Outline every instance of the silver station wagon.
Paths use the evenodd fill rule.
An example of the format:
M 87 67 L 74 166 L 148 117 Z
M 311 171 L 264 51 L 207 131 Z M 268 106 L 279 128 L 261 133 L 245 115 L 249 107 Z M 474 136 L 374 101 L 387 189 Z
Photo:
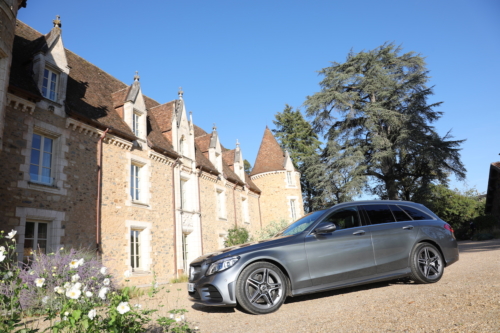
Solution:
M 434 283 L 441 279 L 445 267 L 457 261 L 459 257 L 457 242 L 451 227 L 423 205 L 405 201 L 361 201 L 339 204 L 331 208 L 311 213 L 296 221 L 271 239 L 223 249 L 218 252 L 199 257 L 190 264 L 188 291 L 191 300 L 210 306 L 235 306 L 239 304 L 247 311 L 254 314 L 266 314 L 276 311 L 283 303 L 287 296 L 294 296 L 392 279 L 407 277 L 418 283 Z

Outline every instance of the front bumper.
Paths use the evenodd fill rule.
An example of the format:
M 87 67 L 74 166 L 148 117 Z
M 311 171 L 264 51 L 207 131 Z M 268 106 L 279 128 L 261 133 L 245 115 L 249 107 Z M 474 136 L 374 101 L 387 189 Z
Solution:
M 190 265 L 190 277 L 189 282 L 194 284 L 194 292 L 188 292 L 190 301 L 210 306 L 236 306 L 235 288 L 238 269 L 237 264 L 225 271 L 220 272 L 207 277 L 204 275 L 209 266 L 203 263 L 200 265 Z

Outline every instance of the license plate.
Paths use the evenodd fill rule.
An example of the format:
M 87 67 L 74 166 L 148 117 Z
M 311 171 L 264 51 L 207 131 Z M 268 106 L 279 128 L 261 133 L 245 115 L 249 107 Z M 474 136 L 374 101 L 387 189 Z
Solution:
M 188 283 L 188 292 L 194 292 L 194 283 Z

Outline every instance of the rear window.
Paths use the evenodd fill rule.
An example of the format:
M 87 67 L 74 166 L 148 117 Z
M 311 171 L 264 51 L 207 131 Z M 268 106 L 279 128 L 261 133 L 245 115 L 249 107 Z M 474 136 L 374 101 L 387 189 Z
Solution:
M 395 222 L 393 215 L 390 210 L 388 205 L 365 205 L 361 207 L 364 209 L 368 216 L 370 220 L 371 224 L 378 224 Z
M 396 219 L 396 221 L 400 222 L 403 221 L 410 221 L 413 219 L 407 215 L 401 208 L 395 205 L 389 205 L 390 208 Z
M 431 216 L 415 208 L 406 206 L 399 206 L 409 215 L 410 215 L 413 220 L 426 220 L 433 219 Z

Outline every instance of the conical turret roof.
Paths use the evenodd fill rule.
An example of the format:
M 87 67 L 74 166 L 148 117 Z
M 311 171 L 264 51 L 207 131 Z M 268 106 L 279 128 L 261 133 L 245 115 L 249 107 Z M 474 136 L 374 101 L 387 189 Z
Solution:
M 250 175 L 254 175 L 267 172 L 281 170 L 285 170 L 285 154 L 281 147 L 268 127 L 266 127 L 256 160 L 254 166 Z

